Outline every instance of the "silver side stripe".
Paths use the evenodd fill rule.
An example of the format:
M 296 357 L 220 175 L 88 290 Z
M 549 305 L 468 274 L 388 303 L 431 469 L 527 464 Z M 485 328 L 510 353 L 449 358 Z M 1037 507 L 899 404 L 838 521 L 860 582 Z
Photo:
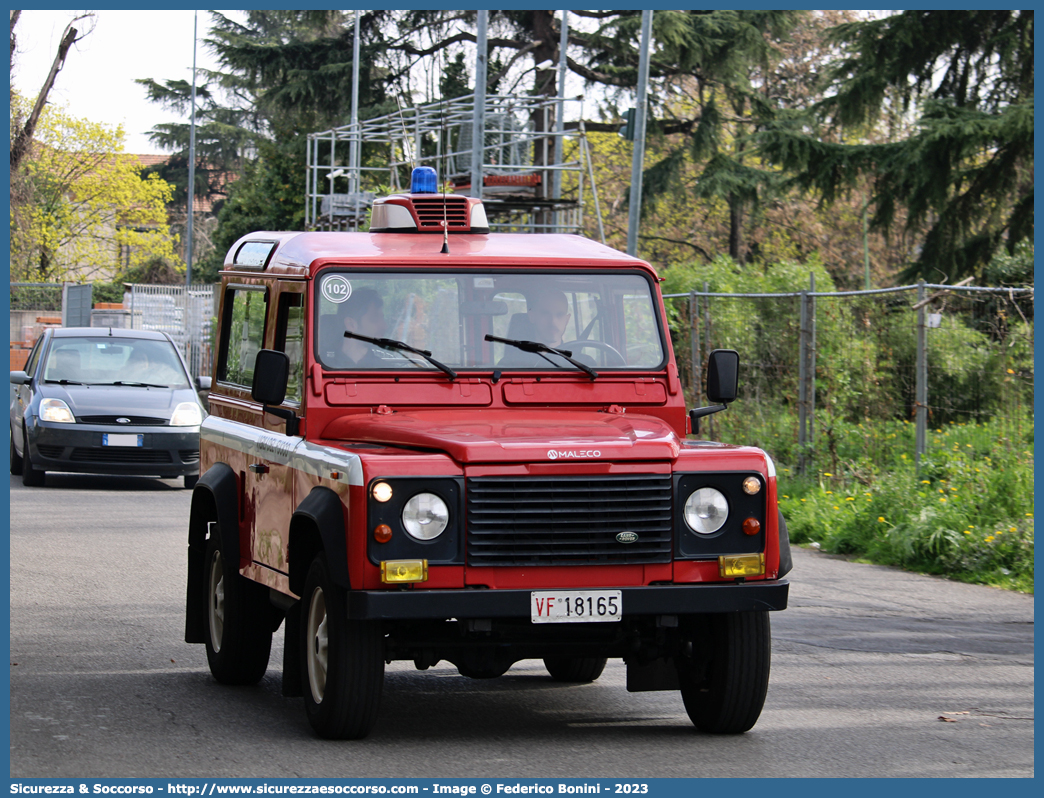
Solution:
M 364 484 L 360 457 L 354 454 L 311 443 L 298 436 L 279 435 L 250 425 L 224 419 L 211 415 L 204 420 L 200 431 L 201 439 L 223 447 L 242 452 L 249 457 L 285 465 L 313 476 L 332 479 L 331 474 L 339 471 L 340 477 L 334 480 L 349 485 L 360 486 Z

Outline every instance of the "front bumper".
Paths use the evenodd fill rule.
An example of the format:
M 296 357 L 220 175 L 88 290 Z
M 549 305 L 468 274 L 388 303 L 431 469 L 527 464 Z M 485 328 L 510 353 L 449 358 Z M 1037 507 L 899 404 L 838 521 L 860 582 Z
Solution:
M 349 591 L 347 614 L 351 620 L 514 618 L 530 618 L 531 590 L 424 590 L 411 589 L 391 591 Z M 657 615 L 677 615 L 747 611 L 774 611 L 786 609 L 790 582 L 786 579 L 768 582 L 647 586 L 622 588 L 622 616 Z
M 114 427 L 95 425 L 38 422 L 27 429 L 29 446 L 34 468 L 47 471 L 146 476 L 197 474 L 199 469 L 199 428 L 151 426 L 139 427 Z M 143 434 L 143 445 L 139 447 L 102 446 L 104 433 L 115 434 Z

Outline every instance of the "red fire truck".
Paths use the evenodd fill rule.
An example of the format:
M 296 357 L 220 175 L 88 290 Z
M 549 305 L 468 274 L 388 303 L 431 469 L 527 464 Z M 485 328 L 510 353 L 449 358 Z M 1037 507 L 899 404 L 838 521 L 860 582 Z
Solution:
M 377 718 L 385 663 L 410 660 L 420 670 L 447 660 L 467 678 L 497 678 L 522 659 L 542 659 L 550 678 L 565 683 L 597 680 L 609 657 L 624 660 L 628 691 L 678 690 L 693 724 L 710 733 L 741 733 L 755 725 L 764 704 L 770 668 L 769 612 L 786 608 L 791 558 L 772 459 L 760 449 L 688 438 L 704 415 L 724 409 L 737 397 L 738 353 L 714 351 L 707 364 L 708 405 L 687 413 L 655 272 L 647 263 L 575 235 L 490 233 L 483 205 L 477 198 L 435 194 L 435 177 L 419 168 L 410 193 L 376 200 L 369 232 L 256 232 L 235 242 L 224 262 L 209 418 L 201 425 L 201 476 L 193 492 L 189 530 L 186 641 L 205 644 L 211 673 L 222 684 L 255 684 L 266 672 L 274 631 L 284 626 L 283 693 L 303 696 L 308 719 L 319 736 L 363 738 Z

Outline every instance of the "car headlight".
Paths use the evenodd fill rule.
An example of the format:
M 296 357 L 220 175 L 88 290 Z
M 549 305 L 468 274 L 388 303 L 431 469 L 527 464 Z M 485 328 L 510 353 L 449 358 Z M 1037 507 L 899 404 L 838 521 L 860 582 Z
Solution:
M 176 406 L 170 422 L 170 426 L 199 426 L 203 421 L 201 408 L 198 404 L 191 402 L 183 402 Z
M 445 502 L 435 494 L 424 492 L 414 496 L 407 501 L 402 511 L 402 521 L 407 533 L 416 539 L 425 541 L 435 539 L 447 528 L 449 519 L 449 510 Z
M 684 518 L 689 527 L 698 534 L 709 535 L 719 530 L 727 520 L 729 512 L 729 506 L 726 497 L 719 491 L 713 488 L 705 487 L 695 490 L 687 499 L 684 506 Z
M 48 398 L 42 400 L 39 407 L 40 419 L 44 421 L 67 423 L 75 423 L 75 418 L 67 403 L 60 399 Z

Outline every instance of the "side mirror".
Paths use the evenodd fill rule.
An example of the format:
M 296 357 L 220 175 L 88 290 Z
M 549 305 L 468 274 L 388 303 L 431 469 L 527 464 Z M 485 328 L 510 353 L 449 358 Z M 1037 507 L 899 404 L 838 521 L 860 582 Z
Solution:
M 707 392 L 708 398 L 711 402 L 727 404 L 736 400 L 738 392 L 739 353 L 734 350 L 717 349 L 712 351 L 708 359 L 707 376 Z
M 209 376 L 197 376 L 195 380 L 196 390 L 199 391 L 210 391 L 212 384 L 212 378 Z
M 10 371 L 10 384 L 21 386 L 29 383 L 32 379 L 23 371 Z
M 289 358 L 286 353 L 275 350 L 267 350 L 261 349 L 256 355 L 251 392 L 252 399 L 266 405 L 280 405 L 284 401 L 288 384 L 289 372 Z
M 290 364 L 289 358 L 284 352 L 262 349 L 256 355 L 251 395 L 254 400 L 261 403 L 265 412 L 286 420 L 286 435 L 297 435 L 299 422 L 297 415 L 289 409 L 278 407 L 284 401 L 288 384 Z

